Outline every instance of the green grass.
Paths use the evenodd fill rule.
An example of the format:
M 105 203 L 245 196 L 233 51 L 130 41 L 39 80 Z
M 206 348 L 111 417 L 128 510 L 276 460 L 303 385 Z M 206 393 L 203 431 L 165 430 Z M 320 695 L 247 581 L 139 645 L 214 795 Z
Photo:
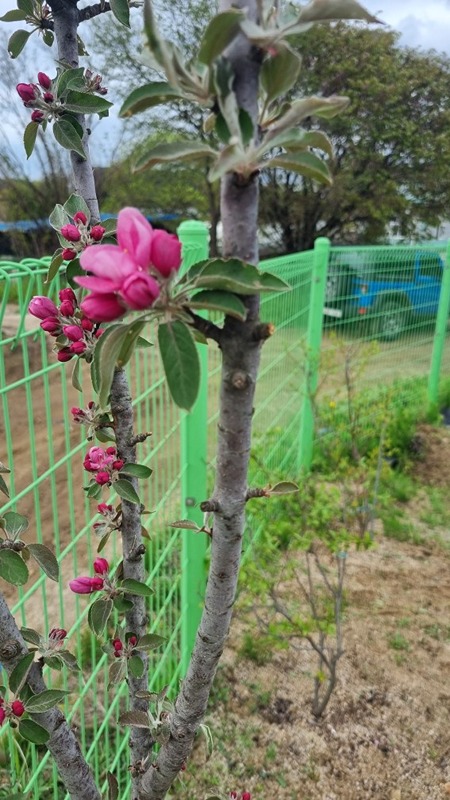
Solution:
M 397 631 L 388 638 L 388 644 L 390 648 L 399 651 L 408 651 L 412 648 L 409 642 L 402 634 Z

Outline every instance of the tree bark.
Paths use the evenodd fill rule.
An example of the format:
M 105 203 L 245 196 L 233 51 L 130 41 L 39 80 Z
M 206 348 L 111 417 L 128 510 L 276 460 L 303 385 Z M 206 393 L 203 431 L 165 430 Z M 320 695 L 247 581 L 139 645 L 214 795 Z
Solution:
M 248 310 L 246 322 L 227 317 L 219 340 L 223 357 L 221 382 L 218 451 L 216 479 L 212 502 L 215 507 L 210 567 L 203 613 L 190 664 L 171 718 L 171 736 L 142 778 L 140 800 L 162 800 L 191 752 L 196 733 L 204 717 L 215 672 L 228 635 L 236 591 L 242 547 L 254 394 L 261 344 L 255 335 L 260 301 L 256 295 L 243 298 Z M 221 189 L 221 214 L 223 225 L 223 255 L 237 257 L 254 264 L 258 264 L 257 220 L 258 210 L 258 179 L 255 175 L 245 182 L 234 173 L 224 176 Z M 260 53 L 240 34 L 226 53 L 235 73 L 234 89 L 239 105 L 250 114 L 256 127 Z M 250 19 L 258 20 L 258 0 L 221 0 L 220 11 L 235 7 L 246 7 Z

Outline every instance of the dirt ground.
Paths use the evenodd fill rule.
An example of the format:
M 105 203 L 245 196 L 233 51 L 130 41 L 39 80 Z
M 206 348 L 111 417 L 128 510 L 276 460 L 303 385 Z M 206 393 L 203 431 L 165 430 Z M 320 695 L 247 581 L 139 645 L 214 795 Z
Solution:
M 311 712 L 313 661 L 306 650 L 274 650 L 268 663 L 261 664 L 241 653 L 246 631 L 255 635 L 254 618 L 237 610 L 230 637 L 219 672 L 214 706 L 209 718 L 216 746 L 211 759 L 204 765 L 204 746 L 199 747 L 177 798 L 207 797 L 220 790 L 251 791 L 253 800 L 444 800 L 450 796 L 450 556 L 443 532 L 428 528 L 428 540 L 421 525 L 422 544 L 403 543 L 380 535 L 373 550 L 351 554 L 348 565 L 344 641 L 345 654 L 340 662 L 338 685 L 323 718 L 316 721 Z M 421 431 L 425 450 L 415 469 L 423 482 L 436 486 L 450 480 L 450 431 L 424 426 Z M 415 505 L 412 500 L 408 515 L 414 523 Z M 193 792 L 200 785 L 200 795 Z

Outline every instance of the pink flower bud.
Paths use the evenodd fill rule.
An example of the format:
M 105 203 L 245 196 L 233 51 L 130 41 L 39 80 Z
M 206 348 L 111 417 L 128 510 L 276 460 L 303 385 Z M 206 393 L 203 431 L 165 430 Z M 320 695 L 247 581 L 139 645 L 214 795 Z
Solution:
M 95 401 L 89 401 L 88 406 L 87 404 L 88 409 L 92 410 L 93 409 L 97 406 L 96 405 Z
M 38 88 L 31 84 L 20 83 L 15 87 L 21 99 L 25 102 L 31 102 L 35 100 L 39 93 Z
M 59 310 L 60 314 L 65 317 L 69 317 L 73 316 L 75 309 L 75 304 L 68 300 L 64 300 L 60 305 Z
M 76 305 L 77 301 L 76 296 L 72 288 L 68 287 L 60 290 L 59 293 L 59 298 L 61 302 L 68 301 Z
M 95 477 L 96 484 L 97 483 L 100 485 L 105 485 L 110 483 L 111 477 L 109 473 L 105 471 L 98 471 Z
M 136 636 L 135 635 L 131 635 L 128 641 L 128 644 L 133 647 L 136 645 L 138 640 Z
M 29 312 L 34 316 L 42 320 L 43 320 L 49 317 L 54 317 L 58 315 L 58 310 L 55 304 L 48 298 L 44 296 L 34 296 L 31 301 L 28 308 Z
M 38 81 L 41 87 L 47 90 L 50 89 L 52 82 L 50 78 L 47 74 L 42 72 L 38 72 Z
M 99 94 L 104 95 L 106 95 L 108 93 L 108 89 L 105 87 L 100 87 L 98 90 Z
M 100 338 L 102 334 L 103 334 L 105 329 L 101 328 L 100 328 L 95 332 L 95 336 L 97 339 Z
M 58 336 L 61 332 L 61 325 L 59 321 L 56 317 L 48 317 L 41 322 L 40 325 L 41 328 L 52 335 Z
M 54 98 L 54 95 L 50 92 L 46 91 L 45 93 L 44 91 L 43 97 L 44 101 L 49 103 L 53 102 Z
M 100 241 L 105 233 L 106 229 L 102 226 L 100 225 L 96 225 L 91 228 L 89 232 L 91 238 L 95 241 Z
M 69 241 L 75 242 L 79 241 L 81 237 L 81 233 L 76 225 L 71 224 L 67 224 L 62 227 L 60 232 L 63 237 Z
M 231 791 L 229 796 L 231 800 L 237 800 L 238 795 L 237 792 L 233 791 Z
M 151 246 L 151 261 L 155 269 L 164 277 L 169 277 L 171 273 L 179 269 L 181 262 L 181 243 L 175 235 L 167 233 L 161 230 L 156 230 L 153 234 Z
M 114 470 L 120 470 L 123 466 L 125 462 L 121 459 L 118 459 L 113 462 L 112 466 Z
M 76 325 L 63 325 L 63 332 L 68 339 L 73 342 L 77 342 L 84 338 L 84 332 L 82 328 Z
M 74 354 L 77 355 L 81 355 L 86 351 L 87 347 L 86 343 L 83 341 L 77 341 L 72 343 L 69 347 L 70 351 Z
M 141 272 L 137 272 L 126 278 L 121 287 L 120 293 L 126 303 L 131 309 L 140 310 L 151 307 L 158 296 L 160 291 L 157 281 L 148 274 Z
M 18 700 L 14 700 L 11 704 L 11 709 L 13 713 L 16 717 L 20 717 L 24 714 L 25 710 L 25 707 L 22 701 Z
M 115 650 L 114 653 L 114 657 L 118 658 L 121 657 L 121 651 L 117 650 Z
M 74 593 L 81 594 L 89 594 L 103 589 L 104 582 L 103 579 L 98 576 L 93 577 L 81 576 L 69 582 L 69 587 Z
M 32 112 L 31 117 L 31 121 L 39 123 L 44 119 L 44 115 L 45 116 L 43 112 L 37 109 Z
M 82 301 L 81 306 L 82 311 L 94 322 L 106 322 L 111 321 L 120 317 L 125 313 L 125 306 L 119 302 L 119 300 L 114 293 L 98 294 L 92 293 Z M 96 336 L 100 335 L 97 331 Z
M 108 446 L 105 451 L 107 455 L 116 455 L 117 451 L 117 449 L 113 446 Z
M 123 645 L 122 641 L 118 638 L 116 638 L 112 640 L 112 644 L 115 651 L 119 651 L 123 649 Z
M 100 503 L 97 507 L 97 512 L 105 516 L 109 514 L 113 513 L 114 509 L 113 506 L 105 503 Z
M 62 252 L 62 256 L 63 260 L 68 261 L 69 261 L 73 260 L 76 256 L 77 255 L 76 251 L 70 248 L 64 248 Z
M 49 638 L 50 640 L 59 641 L 63 641 L 66 637 L 68 632 L 64 629 L 53 628 L 49 633 Z
M 94 323 L 89 319 L 87 317 L 83 317 L 80 324 L 84 331 L 88 331 L 88 332 L 92 331 L 94 327 Z
M 67 362 L 71 360 L 74 354 L 71 351 L 68 347 L 63 347 L 58 351 L 57 356 L 58 361 L 63 362 Z
M 85 213 L 81 211 L 77 211 L 79 212 L 76 212 L 73 218 L 75 223 L 80 223 L 84 225 L 86 225 L 88 220 L 87 221 L 87 217 Z
M 94 570 L 98 575 L 103 575 L 109 572 L 109 566 L 108 562 L 105 558 L 97 557 L 93 563 Z
M 0 725 L 2 725 L 5 720 L 6 716 L 6 713 L 4 708 L 2 707 L 0 707 Z
M 243 792 L 242 795 L 242 800 L 251 800 L 251 793 L 247 792 Z

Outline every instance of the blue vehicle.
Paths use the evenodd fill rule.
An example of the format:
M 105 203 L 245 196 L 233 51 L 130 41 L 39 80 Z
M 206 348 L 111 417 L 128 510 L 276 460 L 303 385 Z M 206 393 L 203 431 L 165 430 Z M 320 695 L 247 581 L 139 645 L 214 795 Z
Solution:
M 366 319 L 370 321 L 370 333 L 383 340 L 394 340 L 413 323 L 430 321 L 436 317 L 439 301 L 444 264 L 438 252 L 429 250 L 415 250 L 392 247 L 376 249 L 343 248 L 332 251 L 328 270 L 324 314 L 327 319 L 348 320 Z

